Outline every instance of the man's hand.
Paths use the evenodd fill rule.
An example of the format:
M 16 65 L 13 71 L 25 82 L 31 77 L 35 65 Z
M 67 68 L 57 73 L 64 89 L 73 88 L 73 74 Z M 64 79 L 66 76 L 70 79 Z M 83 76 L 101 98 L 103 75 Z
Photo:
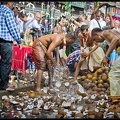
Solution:
M 64 67 L 64 71 L 63 78 L 66 79 L 67 79 L 70 74 L 69 68 L 66 66 Z
M 82 55 L 81 56 L 85 58 L 89 56 L 89 54 L 85 52 L 84 52 L 80 54 Z
M 108 58 L 104 57 L 101 64 L 103 66 L 108 66 Z
M 70 73 L 69 69 L 66 65 L 64 68 L 66 73 Z
M 19 48 L 22 49 L 22 44 L 19 44 Z
M 59 68 L 61 66 L 59 65 L 55 62 L 54 64 L 53 62 L 53 67 L 55 68 Z
M 13 45 L 17 45 L 17 42 L 15 41 L 13 41 Z
M 71 22 L 74 22 L 75 20 L 72 16 L 70 19 Z
M 111 12 L 108 12 L 108 15 L 109 17 L 113 15 L 112 14 Z

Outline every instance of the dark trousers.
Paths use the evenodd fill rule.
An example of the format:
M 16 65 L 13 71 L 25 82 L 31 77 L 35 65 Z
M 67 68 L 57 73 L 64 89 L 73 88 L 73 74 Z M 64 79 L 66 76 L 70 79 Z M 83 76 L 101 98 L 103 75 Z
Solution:
M 6 90 L 4 89 L 8 88 L 9 77 L 11 70 L 12 56 L 12 42 L 8 42 L 1 39 L 0 40 L 0 57 L 1 55 L 0 64 L 0 90 Z
M 75 62 L 71 63 L 73 64 L 67 65 L 69 69 L 70 72 L 73 73 L 75 72 L 75 67 L 74 69 Z

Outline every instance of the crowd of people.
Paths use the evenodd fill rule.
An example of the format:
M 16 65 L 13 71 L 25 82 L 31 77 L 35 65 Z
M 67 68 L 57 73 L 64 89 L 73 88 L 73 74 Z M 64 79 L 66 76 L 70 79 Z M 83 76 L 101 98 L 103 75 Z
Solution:
M 13 45 L 18 45 L 22 50 L 21 38 L 24 39 L 25 33 L 33 35 L 33 47 L 32 45 L 33 52 L 33 56 L 36 67 L 37 75 L 37 80 L 36 84 L 35 91 L 42 94 L 41 87 L 42 76 L 44 71 L 48 70 L 49 76 L 49 84 L 52 88 L 53 68 L 58 67 L 61 65 L 64 66 L 65 70 L 70 72 L 74 77 L 74 81 L 77 82 L 77 78 L 78 74 L 84 74 L 84 72 L 93 72 L 99 68 L 103 65 L 111 67 L 110 74 L 109 72 L 110 86 L 111 96 L 120 96 L 119 88 L 120 86 L 120 63 L 119 65 L 120 58 L 117 52 L 117 48 L 119 48 L 120 44 L 120 20 L 114 20 L 111 13 L 108 13 L 105 17 L 99 8 L 103 7 L 107 4 L 101 4 L 98 8 L 94 10 L 90 20 L 87 17 L 83 11 L 79 11 L 77 19 L 72 17 L 68 19 L 63 15 L 57 20 L 55 20 L 54 26 L 51 34 L 49 34 L 45 16 L 42 16 L 40 12 L 35 12 L 32 17 L 28 16 L 27 13 L 21 10 L 23 8 L 20 6 L 14 6 L 14 2 L 3 2 L 0 6 L 0 90 L 6 90 L 13 91 L 14 89 L 8 86 L 10 71 L 11 73 L 12 51 Z M 66 50 L 69 45 L 71 48 L 71 53 L 66 56 Z M 116 56 L 114 60 L 110 59 L 113 51 L 116 52 Z M 77 46 L 74 45 L 77 41 Z M 113 84 L 114 81 L 117 84 Z

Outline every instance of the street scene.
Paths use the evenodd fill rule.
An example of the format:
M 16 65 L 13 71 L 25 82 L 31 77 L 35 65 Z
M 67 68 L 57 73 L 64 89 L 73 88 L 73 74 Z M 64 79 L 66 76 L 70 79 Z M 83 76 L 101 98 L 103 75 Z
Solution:
M 35 2 L 19 1 L 14 2 L 8 1 L 0 1 L 0 119 L 36 119 L 43 118 L 49 119 L 53 118 L 70 119 L 120 119 L 120 44 L 120 2 L 102 2 L 98 1 L 90 2 L 87 1 L 83 2 L 75 1 L 77 2 L 50 2 L 52 1 L 43 2 L 33 1 Z

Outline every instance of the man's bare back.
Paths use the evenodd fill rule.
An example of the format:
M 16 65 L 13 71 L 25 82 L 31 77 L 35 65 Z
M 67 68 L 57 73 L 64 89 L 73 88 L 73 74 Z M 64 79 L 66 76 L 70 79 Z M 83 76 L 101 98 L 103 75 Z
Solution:
M 113 39 L 114 40 L 118 40 L 119 41 L 116 46 L 117 48 L 120 44 L 120 33 L 117 31 L 113 29 L 109 30 L 103 31 L 103 36 L 106 40 L 108 43 L 108 45 L 110 45 Z
M 43 44 L 47 49 L 51 43 L 54 45 L 54 48 L 60 44 L 61 43 L 63 43 L 63 40 L 65 36 L 64 35 L 56 34 L 50 34 L 43 36 L 38 39 L 43 43 Z

